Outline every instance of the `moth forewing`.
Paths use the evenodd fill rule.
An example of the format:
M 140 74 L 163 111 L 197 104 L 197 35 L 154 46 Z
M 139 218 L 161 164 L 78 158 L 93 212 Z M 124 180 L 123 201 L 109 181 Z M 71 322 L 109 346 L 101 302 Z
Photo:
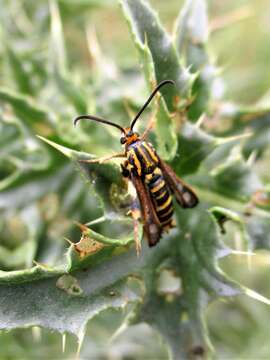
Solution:
M 141 215 L 143 221 L 143 225 L 144 233 L 148 241 L 149 246 L 155 246 L 160 239 L 162 232 L 162 227 L 156 213 L 155 209 L 148 191 L 145 186 L 141 178 L 141 177 L 131 174 L 131 180 L 136 190 L 140 205 Z
M 178 203 L 184 208 L 191 208 L 195 207 L 198 203 L 199 202 L 198 198 L 193 189 L 177 176 L 172 168 L 166 163 L 161 159 L 160 160 L 160 167 L 163 173 L 165 179 L 170 189 L 174 195 Z

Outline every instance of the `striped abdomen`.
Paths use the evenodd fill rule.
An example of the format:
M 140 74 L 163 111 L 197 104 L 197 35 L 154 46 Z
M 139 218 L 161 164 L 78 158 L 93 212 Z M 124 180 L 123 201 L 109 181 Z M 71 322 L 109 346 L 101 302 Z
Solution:
M 149 190 L 154 203 L 158 218 L 162 226 L 163 230 L 169 230 L 173 225 L 172 220 L 173 212 L 173 208 L 172 197 L 169 189 L 164 179 L 162 172 L 159 167 L 156 167 L 151 174 L 147 174 L 145 177 L 145 182 Z
M 172 227 L 173 206 L 170 191 L 165 181 L 161 170 L 159 167 L 159 159 L 152 145 L 143 141 L 136 141 L 128 147 L 127 153 L 128 165 L 128 170 L 141 177 L 149 191 L 159 220 L 162 226 L 165 231 Z

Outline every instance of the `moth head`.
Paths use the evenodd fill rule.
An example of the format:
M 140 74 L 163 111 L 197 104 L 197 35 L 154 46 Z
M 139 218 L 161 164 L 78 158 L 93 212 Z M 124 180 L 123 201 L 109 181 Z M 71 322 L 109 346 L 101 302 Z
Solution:
M 126 131 L 124 132 L 123 132 L 120 138 L 120 143 L 123 145 L 128 145 L 135 142 L 140 139 L 138 133 L 133 131 L 130 127 L 123 129 Z

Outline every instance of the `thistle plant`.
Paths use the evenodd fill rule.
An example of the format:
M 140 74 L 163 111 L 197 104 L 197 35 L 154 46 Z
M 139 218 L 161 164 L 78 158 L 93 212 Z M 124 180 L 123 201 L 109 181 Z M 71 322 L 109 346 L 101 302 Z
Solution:
M 173 34 L 166 31 L 154 9 L 144 0 L 120 0 L 120 8 L 130 34 L 130 47 L 135 47 L 138 55 L 136 70 L 127 70 L 105 57 L 92 26 L 86 30 L 90 54 L 90 64 L 84 64 L 76 55 L 65 37 L 62 20 L 71 21 L 73 6 L 82 18 L 85 7 L 108 6 L 106 1 L 78 1 L 77 5 L 66 0 L 16 5 L 4 1 L 1 19 L 1 65 L 3 72 L 0 90 L 1 122 L 0 208 L 1 212 L 0 267 L 0 329 L 7 330 L 29 327 L 39 327 L 75 335 L 81 346 L 88 322 L 95 323 L 97 315 L 117 309 L 122 311 L 112 343 L 130 327 L 146 322 L 164 340 L 165 351 L 163 355 L 173 359 L 210 358 L 215 352 L 208 334 L 205 310 L 210 303 L 245 295 L 268 304 L 270 300 L 225 274 L 218 265 L 221 259 L 241 252 L 248 262 L 257 249 L 269 249 L 269 178 L 256 168 L 256 163 L 264 158 L 268 150 L 270 112 L 266 101 L 249 108 L 227 102 L 223 99 L 221 74 L 208 50 L 209 27 L 206 0 L 186 0 L 176 19 Z M 142 251 L 138 258 L 135 251 L 132 220 L 128 214 L 130 199 L 122 177 L 118 160 L 102 164 L 84 163 L 80 161 L 106 155 L 120 149 L 118 132 L 114 129 L 85 122 L 74 128 L 71 119 L 80 114 L 99 114 L 126 127 L 156 83 L 168 79 L 174 80 L 176 86 L 165 89 L 140 121 L 139 130 L 143 132 L 150 117 L 155 121 L 150 138 L 160 157 L 169 163 L 177 174 L 194 187 L 200 200 L 199 207 L 186 211 L 175 205 L 176 227 L 162 238 L 158 245 L 150 249 L 145 245 L 141 228 Z M 239 241 L 241 251 L 229 240 L 236 237 Z M 91 358 L 91 348 L 83 353 L 86 358 Z M 19 12 L 21 16 L 14 27 L 14 22 Z M 139 356 L 148 355 L 146 348 Z M 12 43 L 6 40 L 8 35 L 12 38 Z

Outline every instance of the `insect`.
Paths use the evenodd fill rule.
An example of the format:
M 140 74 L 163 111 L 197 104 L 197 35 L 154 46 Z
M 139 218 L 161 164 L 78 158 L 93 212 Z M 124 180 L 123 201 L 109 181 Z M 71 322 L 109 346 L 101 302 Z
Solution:
M 133 130 L 137 121 L 161 87 L 168 85 L 176 85 L 172 80 L 164 80 L 155 88 L 145 103 L 132 121 L 129 127 L 124 128 L 119 125 L 99 117 L 88 115 L 81 115 L 74 119 L 74 126 L 80 120 L 85 119 L 95 121 L 115 127 L 121 131 L 120 143 L 124 146 L 124 152 L 115 154 L 97 159 L 85 160 L 83 161 L 91 163 L 95 162 L 102 163 L 110 160 L 114 158 L 125 158 L 125 160 L 121 165 L 122 175 L 132 183 L 136 191 L 131 208 L 131 212 L 134 222 L 134 232 L 137 251 L 140 252 L 140 242 L 138 238 L 138 221 L 141 217 L 143 224 L 144 235 L 147 239 L 150 247 L 156 245 L 162 236 L 163 233 L 169 231 L 174 225 L 173 217 L 174 207 L 173 209 L 172 195 L 174 195 L 177 202 L 184 208 L 192 208 L 197 205 L 198 199 L 194 191 L 178 177 L 170 166 L 160 158 L 151 143 L 144 141 L 151 129 L 152 124 L 149 125 L 141 136 Z

